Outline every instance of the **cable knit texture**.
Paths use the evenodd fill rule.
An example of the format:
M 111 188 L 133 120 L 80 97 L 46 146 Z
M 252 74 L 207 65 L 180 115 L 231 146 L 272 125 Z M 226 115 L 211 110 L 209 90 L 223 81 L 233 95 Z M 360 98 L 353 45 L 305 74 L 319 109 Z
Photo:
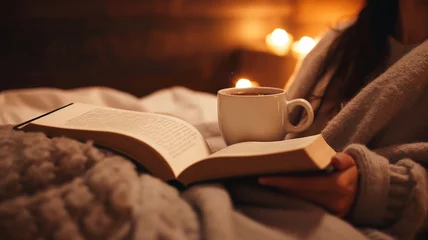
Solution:
M 426 190 L 422 187 L 426 186 L 426 180 L 424 176 L 425 169 L 410 159 L 403 159 L 393 165 L 388 163 L 387 159 L 369 150 L 365 147 L 361 145 L 351 145 L 345 151 L 355 158 L 360 174 L 359 194 L 355 206 L 351 215 L 351 220 L 358 225 L 375 226 L 384 228 L 392 235 L 399 237 L 400 239 L 407 238 L 405 232 L 412 233 L 416 233 L 421 226 L 427 213 L 426 202 L 423 202 L 427 199 Z
M 199 239 L 199 227 L 196 214 L 191 210 L 191 206 L 180 198 L 178 191 L 156 179 L 146 175 L 139 176 L 131 162 L 121 157 L 99 151 L 90 143 L 84 144 L 65 138 L 48 139 L 44 134 L 16 132 L 6 127 L 1 127 L 0 154 L 1 173 L 0 184 L 2 192 L 0 208 L 0 239 L 160 239 Z

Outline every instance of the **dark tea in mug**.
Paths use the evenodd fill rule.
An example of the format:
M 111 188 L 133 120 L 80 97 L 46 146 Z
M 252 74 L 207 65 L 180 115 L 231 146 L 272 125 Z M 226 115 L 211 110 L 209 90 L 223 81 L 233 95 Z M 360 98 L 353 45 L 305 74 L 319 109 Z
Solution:
M 233 92 L 231 93 L 230 94 L 230 95 L 234 95 L 249 96 L 261 96 L 268 95 L 272 95 L 275 93 L 266 93 L 250 92 Z

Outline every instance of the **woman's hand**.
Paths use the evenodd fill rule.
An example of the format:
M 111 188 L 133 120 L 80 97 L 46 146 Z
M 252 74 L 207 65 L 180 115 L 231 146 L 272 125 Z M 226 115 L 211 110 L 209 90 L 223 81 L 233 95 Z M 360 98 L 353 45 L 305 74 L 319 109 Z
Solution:
M 332 159 L 332 163 L 336 170 L 337 171 L 329 175 L 315 176 L 291 177 L 283 176 L 265 177 L 259 178 L 259 183 L 265 185 L 275 187 L 292 194 L 293 195 L 309 201 L 321 206 L 332 212 L 334 214 L 343 217 L 348 214 L 350 210 L 356 195 L 358 184 L 358 171 L 354 159 L 347 154 L 342 152 L 336 154 Z

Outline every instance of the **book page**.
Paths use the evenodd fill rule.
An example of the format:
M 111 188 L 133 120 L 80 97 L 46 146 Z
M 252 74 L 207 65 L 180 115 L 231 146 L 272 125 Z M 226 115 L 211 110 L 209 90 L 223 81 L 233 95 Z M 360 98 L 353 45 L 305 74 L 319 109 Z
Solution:
M 97 106 L 76 103 L 74 104 L 35 121 L 33 123 L 51 126 L 58 126 L 73 129 L 82 129 L 117 132 L 128 135 L 141 140 L 149 144 L 155 149 L 166 159 L 173 170 L 179 172 L 192 163 L 209 155 L 210 151 L 205 141 L 199 132 L 191 125 L 179 119 L 164 115 L 151 113 L 137 112 Z
M 325 141 L 321 135 L 315 135 L 307 137 L 295 139 L 272 142 L 244 142 L 235 144 L 227 147 L 213 154 L 209 157 L 196 163 L 185 170 L 178 178 L 185 183 L 190 183 L 204 180 L 242 176 L 296 172 L 314 171 L 318 171 L 327 167 L 335 153 L 335 152 Z
M 238 156 L 253 156 L 260 155 L 273 154 L 290 151 L 301 149 L 305 148 L 316 140 L 320 135 L 311 136 L 300 138 L 280 141 L 272 142 L 247 142 L 239 143 L 232 145 L 217 152 L 211 155 L 209 158 L 215 158 L 225 156 L 229 157 Z

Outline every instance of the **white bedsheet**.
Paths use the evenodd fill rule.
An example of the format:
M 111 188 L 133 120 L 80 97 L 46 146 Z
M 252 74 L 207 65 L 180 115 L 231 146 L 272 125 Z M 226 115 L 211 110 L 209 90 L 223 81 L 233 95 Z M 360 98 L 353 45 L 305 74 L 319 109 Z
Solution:
M 0 92 L 0 124 L 17 124 L 38 116 L 42 114 L 72 102 L 79 102 L 138 111 L 145 111 L 162 113 L 178 117 L 194 125 L 213 122 L 217 122 L 216 100 L 216 96 L 208 93 L 194 91 L 184 87 L 178 86 L 160 90 L 142 98 L 138 98 L 130 94 L 110 88 L 102 87 L 92 87 L 69 90 L 63 90 L 51 88 L 17 89 Z

